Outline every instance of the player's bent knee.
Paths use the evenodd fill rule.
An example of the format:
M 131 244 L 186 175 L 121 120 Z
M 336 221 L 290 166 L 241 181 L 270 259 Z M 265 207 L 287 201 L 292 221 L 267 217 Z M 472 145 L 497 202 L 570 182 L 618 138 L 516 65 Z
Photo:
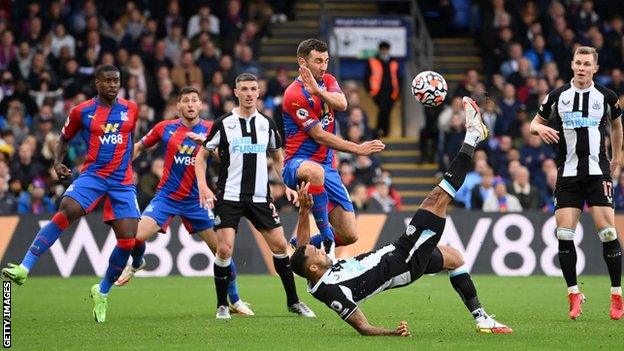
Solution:
M 556 231 L 556 235 L 558 240 L 571 241 L 573 240 L 575 235 L 575 231 L 571 229 L 567 228 L 557 228 Z
M 299 180 L 305 181 L 317 184 L 322 184 L 324 181 L 324 172 L 322 167 L 315 164 L 305 163 L 305 161 L 297 171 L 297 176 Z
M 283 254 L 287 252 L 288 245 L 287 241 L 284 239 L 278 241 L 269 243 L 269 247 L 271 251 L 275 254 Z
M 464 265 L 465 262 L 461 254 L 457 249 L 449 247 L 445 247 L 443 251 L 442 249 L 444 260 L 444 268 L 448 270 L 454 270 Z
M 227 259 L 231 257 L 233 249 L 232 246 L 228 245 L 219 245 L 216 250 L 217 256 L 218 257 L 222 259 Z
M 603 242 L 609 242 L 617 239 L 617 232 L 615 228 L 613 227 L 608 227 L 601 229 L 598 233 L 599 239 Z

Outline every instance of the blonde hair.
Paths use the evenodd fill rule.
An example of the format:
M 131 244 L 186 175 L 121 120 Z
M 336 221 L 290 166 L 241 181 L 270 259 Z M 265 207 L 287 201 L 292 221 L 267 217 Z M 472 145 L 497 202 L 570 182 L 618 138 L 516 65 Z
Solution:
M 581 46 L 577 48 L 574 54 L 575 57 L 578 54 L 591 54 L 593 57 L 596 64 L 598 63 L 598 54 L 595 48 L 588 46 Z

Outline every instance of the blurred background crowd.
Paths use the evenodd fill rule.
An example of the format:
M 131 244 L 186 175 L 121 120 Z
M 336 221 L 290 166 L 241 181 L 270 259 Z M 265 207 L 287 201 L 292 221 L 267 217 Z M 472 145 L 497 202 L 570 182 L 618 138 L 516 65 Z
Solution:
M 136 102 L 140 111 L 134 141 L 141 139 L 160 120 L 175 118 L 177 91 L 186 84 L 196 86 L 203 94 L 202 118 L 212 120 L 235 107 L 234 80 L 239 73 L 250 72 L 260 77 L 261 96 L 258 110 L 271 117 L 281 114 L 282 91 L 293 81 L 286 69 L 280 69 L 274 77 L 268 78 L 263 73 L 257 57 L 263 38 L 270 36 L 270 23 L 291 20 L 293 2 L 285 0 L 169 1 L 79 1 L 53 0 L 49 1 L 0 1 L 0 214 L 25 213 L 54 213 L 61 196 L 68 185 L 59 183 L 53 170 L 53 150 L 61 128 L 71 107 L 96 95 L 93 83 L 93 73 L 97 65 L 107 63 L 116 65 L 123 72 L 119 96 Z M 354 158 L 350 155 L 341 155 L 341 172 L 360 210 L 389 211 L 401 205 L 398 195 L 389 189 L 390 179 L 387 172 L 383 173 L 378 162 L 368 157 Z M 347 82 L 342 86 L 349 99 L 350 109 L 339 117 L 341 134 L 346 138 L 358 142 L 372 138 L 374 134 L 367 124 L 367 116 L 360 107 L 355 82 Z M 143 155 L 135 164 L 140 208 L 144 207 L 153 196 L 163 171 L 162 146 Z M 76 177 L 89 145 L 78 136 L 70 144 L 68 162 Z M 271 184 L 276 201 L 286 211 L 293 210 L 283 198 L 283 188 L 273 180 Z M 293 48 L 293 63 L 297 51 Z
M 52 168 L 54 146 L 70 107 L 94 96 L 93 73 L 96 66 L 103 63 L 114 64 L 122 70 L 121 97 L 135 101 L 140 109 L 135 138 L 139 139 L 161 120 L 175 118 L 177 90 L 186 85 L 194 85 L 202 91 L 204 104 L 200 117 L 212 120 L 235 107 L 234 80 L 239 73 L 249 72 L 260 76 L 261 98 L 257 109 L 276 120 L 281 113 L 282 92 L 293 79 L 285 67 L 270 77 L 265 76 L 258 58 L 263 39 L 271 36 L 271 23 L 287 21 L 293 18 L 293 1 L 284 0 L 142 1 L 43 0 L 39 1 L 0 1 L 0 214 L 25 213 L 53 213 L 67 184 L 59 183 Z M 450 36 L 458 34 L 446 19 L 466 10 L 477 25 L 473 27 L 484 65 L 466 72 L 464 81 L 449 93 L 445 105 L 427 110 L 420 140 L 422 162 L 437 162 L 442 173 L 459 148 L 465 134 L 460 96 L 469 95 L 477 100 L 494 137 L 476 153 L 474 168 L 457 197 L 457 206 L 488 211 L 510 211 L 528 209 L 553 211 L 552 193 L 556 177 L 555 150 L 529 134 L 529 123 L 547 92 L 571 80 L 570 60 L 577 45 L 591 45 L 598 49 L 600 70 L 595 80 L 614 90 L 624 107 L 623 5 L 616 1 L 569 0 L 565 1 L 444 0 L 419 3 L 425 14 L 435 13 L 441 19 L 429 28 L 434 36 Z M 375 157 L 338 154 L 337 167 L 358 211 L 391 212 L 401 208 L 401 198 L 392 185 L 392 176 Z M 340 81 L 349 103 L 349 110 L 336 114 L 339 134 L 345 139 L 360 142 L 385 134 L 369 124 L 369 113 L 362 107 L 360 93 L 363 81 Z M 144 207 L 153 195 L 163 170 L 161 147 L 143 155 L 135 164 L 140 208 Z M 87 150 L 86 141 L 76 137 L 71 143 L 68 162 L 77 175 Z M 273 179 L 271 183 L 277 206 L 284 211 L 294 210 L 283 197 L 283 188 Z M 624 175 L 617 174 L 614 200 L 617 209 L 624 209 Z

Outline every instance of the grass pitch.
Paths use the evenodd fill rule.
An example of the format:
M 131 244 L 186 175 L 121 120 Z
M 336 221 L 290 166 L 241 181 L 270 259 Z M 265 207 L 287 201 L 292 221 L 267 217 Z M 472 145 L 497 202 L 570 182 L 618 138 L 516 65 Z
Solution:
M 588 298 L 582 317 L 577 321 L 568 320 L 565 284 L 562 278 L 537 277 L 523 278 L 503 278 L 492 276 L 474 276 L 480 298 L 486 310 L 514 329 L 513 335 L 485 335 L 475 333 L 474 322 L 445 276 L 441 274 L 433 277 L 426 276 L 410 286 L 382 293 L 360 306 L 372 324 L 393 329 L 400 320 L 407 320 L 414 337 L 361 337 L 334 313 L 307 293 L 302 279 L 297 278 L 299 295 L 319 316 L 313 319 L 298 317 L 287 312 L 279 278 L 270 276 L 239 276 L 241 298 L 251 303 L 257 316 L 251 317 L 234 316 L 230 321 L 215 321 L 215 296 L 212 278 L 138 278 L 123 288 L 114 287 L 110 294 L 107 322 L 99 325 L 93 321 L 89 287 L 99 280 L 95 277 L 53 278 L 30 277 L 23 286 L 12 285 L 12 348 L 19 350 L 316 350 L 505 350 L 604 349 L 621 347 L 624 321 L 609 320 L 609 282 L 606 276 L 581 277 L 580 282 L 582 290 Z

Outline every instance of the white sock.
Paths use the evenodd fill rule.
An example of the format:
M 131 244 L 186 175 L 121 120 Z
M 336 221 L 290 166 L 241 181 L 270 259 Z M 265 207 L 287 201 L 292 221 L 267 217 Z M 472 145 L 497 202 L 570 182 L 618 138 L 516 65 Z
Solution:
M 480 137 L 480 133 L 478 130 L 470 129 L 466 131 L 464 142 L 474 147 L 478 142 Z
M 489 317 L 489 316 L 482 307 L 477 309 L 471 312 L 477 323 L 482 323 L 486 321 Z
M 580 291 L 578 285 L 573 285 L 575 286 L 568 287 L 568 294 L 572 294 L 570 293 L 576 294 L 580 293 Z
M 620 287 L 611 287 L 611 294 L 616 295 L 620 295 L 621 297 L 622 293 L 622 288 Z

